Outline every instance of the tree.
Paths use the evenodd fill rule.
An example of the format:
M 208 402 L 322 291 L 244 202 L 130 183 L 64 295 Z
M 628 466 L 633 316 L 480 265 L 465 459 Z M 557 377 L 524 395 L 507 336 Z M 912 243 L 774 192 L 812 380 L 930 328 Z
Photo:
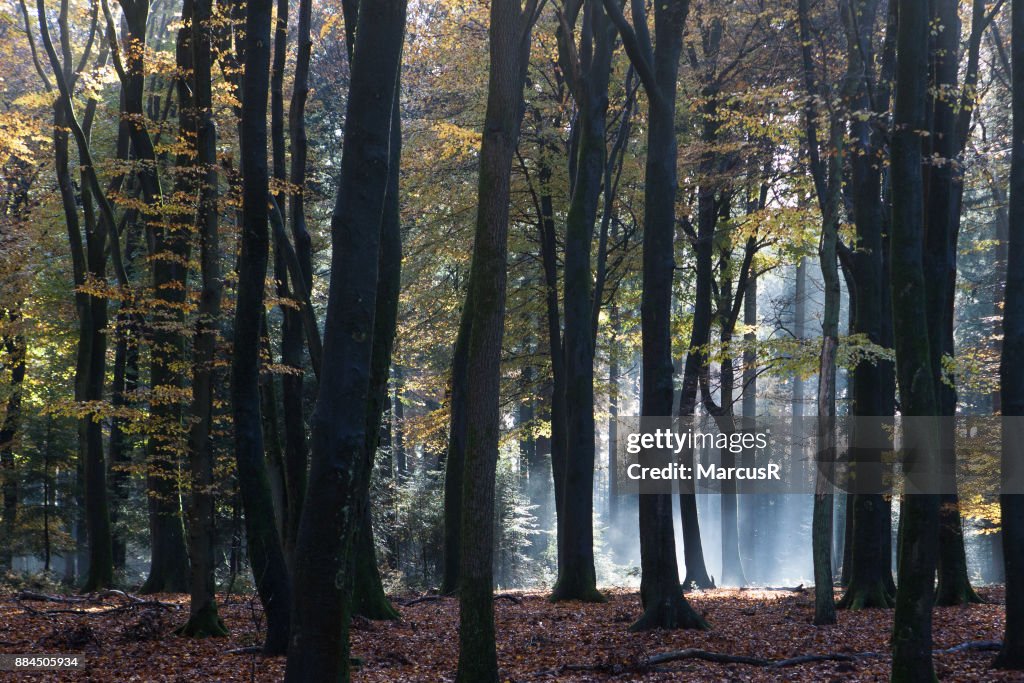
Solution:
M 67 7 L 63 4 L 58 22 L 61 27 L 61 45 L 65 63 L 61 64 L 49 32 L 44 0 L 36 0 L 37 14 L 42 42 L 50 64 L 59 95 L 54 105 L 54 149 L 56 170 L 72 254 L 76 308 L 79 320 L 79 333 L 75 377 L 75 399 L 80 402 L 101 400 L 105 362 L 105 337 L 102 332 L 106 324 L 107 304 L 104 296 L 91 294 L 85 287 L 91 277 L 100 282 L 105 278 L 106 258 L 104 251 L 108 234 L 114 227 L 113 215 L 93 168 L 88 137 L 96 100 L 89 100 L 83 125 L 78 121 L 73 102 L 74 82 L 88 61 L 88 51 L 77 67 L 73 66 L 70 36 L 67 30 Z M 79 464 L 85 485 L 86 523 L 88 532 L 89 570 L 83 589 L 92 590 L 111 585 L 113 580 L 112 540 L 106 486 L 106 473 L 100 423 L 87 411 L 79 418 Z M 69 167 L 69 137 L 67 127 L 71 129 L 78 148 L 85 187 L 82 197 L 87 238 L 83 243 L 76 198 Z M 91 198 L 97 199 L 103 209 L 101 219 L 97 220 Z
M 1022 460 L 1020 452 L 1020 416 L 1024 415 L 1024 0 L 1013 0 L 1011 7 L 1012 35 L 1012 103 L 1013 139 L 1011 152 L 1010 191 L 1010 223 L 1003 323 L 1003 341 L 1000 372 L 1000 387 L 1003 419 L 1002 466 L 1005 481 L 1015 481 L 1019 487 Z M 1000 500 L 1003 531 L 1003 549 L 1006 578 L 1006 622 L 1003 644 L 994 666 L 1006 669 L 1024 669 L 1024 495 L 1017 491 L 1003 491 Z
M 180 630 L 181 634 L 201 637 L 226 635 L 227 631 L 218 614 L 215 593 L 215 557 L 214 458 L 212 434 L 214 415 L 213 397 L 214 365 L 218 337 L 217 326 L 221 312 L 222 285 L 220 267 L 217 156 L 217 130 L 212 109 L 213 7 L 211 0 L 196 0 L 190 20 L 181 30 L 189 32 L 185 46 L 190 52 L 195 132 L 195 162 L 199 170 L 199 198 L 196 222 L 200 229 L 201 292 L 196 333 L 193 345 L 192 411 L 193 421 L 189 437 L 191 492 L 189 543 L 191 561 L 190 602 L 190 619 Z
M 648 152 L 645 169 L 642 320 L 642 385 L 641 415 L 667 417 L 672 413 L 673 393 L 670 317 L 672 292 L 677 150 L 674 126 L 677 79 L 683 32 L 689 8 L 688 0 L 659 3 L 655 6 L 655 39 L 653 45 L 647 29 L 646 12 L 642 2 L 632 2 L 633 26 L 629 25 L 614 0 L 605 0 L 606 10 L 618 29 L 630 59 L 637 71 L 648 98 Z M 708 628 L 707 624 L 689 605 L 681 591 L 674 542 L 671 495 L 658 494 L 640 496 L 639 515 L 641 558 L 641 597 L 645 613 L 630 627 L 636 631 L 660 628 Z
M 849 261 L 854 283 L 854 332 L 866 336 L 868 341 L 881 347 L 890 346 L 892 324 L 886 273 L 885 243 L 888 223 L 883 198 L 883 181 L 885 130 L 882 126 L 890 108 L 890 86 L 895 55 L 895 3 L 891 4 L 881 55 L 875 55 L 874 38 L 878 7 L 877 1 L 844 2 L 841 15 L 846 36 L 851 142 L 848 157 L 852 192 L 852 215 L 856 230 L 856 237 Z M 891 506 L 881 494 L 869 491 L 869 487 L 882 485 L 878 470 L 882 460 L 880 449 L 857 449 L 852 457 L 855 467 L 863 463 L 864 488 L 852 494 L 852 508 L 846 512 L 853 520 L 850 554 L 844 561 L 844 569 L 849 567 L 846 591 L 838 606 L 851 609 L 892 606 L 894 591 L 891 568 Z M 852 412 L 853 416 L 880 419 L 892 416 L 895 408 L 895 379 L 891 362 L 881 358 L 874 362 L 865 358 L 855 365 Z M 873 419 L 858 422 L 861 429 L 868 428 Z M 855 113 L 870 112 L 870 119 Z
M 363 517 L 370 472 L 367 449 L 367 408 L 371 395 L 371 379 L 378 304 L 382 230 L 391 164 L 392 123 L 405 31 L 406 1 L 360 3 L 357 22 L 353 28 L 354 40 L 344 136 L 344 150 L 335 208 L 332 218 L 332 272 L 324 338 L 324 361 L 320 371 L 320 384 L 312 420 L 310 477 L 297 536 L 293 574 L 294 609 L 286 681 L 348 680 L 348 624 L 351 608 L 354 567 L 353 540 Z
M 247 548 L 257 587 L 267 618 L 267 630 L 263 650 L 268 654 L 280 654 L 288 648 L 290 597 L 287 567 L 277 527 L 265 461 L 259 380 L 259 350 L 269 246 L 267 135 L 266 115 L 269 83 L 271 0 L 258 0 L 247 5 L 240 135 L 242 154 L 242 229 L 231 372 L 231 393 L 234 420 L 235 454 L 239 485 L 245 512 Z
M 465 456 L 461 506 L 461 548 L 475 551 L 460 553 L 459 582 L 459 660 L 456 680 L 465 683 L 488 683 L 498 681 L 493 604 L 494 497 L 499 435 L 499 380 L 506 297 L 507 255 L 511 166 L 517 145 L 523 113 L 523 94 L 530 51 L 532 30 L 541 5 L 537 0 L 493 0 L 490 11 L 489 42 L 490 60 L 487 99 L 480 154 L 475 233 L 466 307 L 468 311 Z
M 924 194 L 922 171 L 922 137 L 928 126 L 925 116 L 929 14 L 927 5 L 909 0 L 899 0 L 894 116 L 891 149 L 892 194 L 892 229 L 891 278 L 897 374 L 902 414 L 907 417 L 936 416 L 939 407 L 931 370 L 931 350 L 928 338 L 920 333 L 928 327 L 926 303 L 927 295 L 923 266 Z M 903 497 L 896 600 L 892 645 L 893 658 L 892 681 L 935 681 L 932 659 L 931 617 L 938 538 L 938 498 L 932 494 L 914 494 Z M 918 422 L 911 422 L 912 427 L 920 427 L 911 442 L 920 446 L 914 451 L 904 453 L 905 469 L 920 468 L 923 472 L 934 466 L 935 449 L 930 431 Z
M 837 259 L 840 202 L 842 189 L 842 129 L 837 117 L 831 116 L 827 162 L 823 157 L 818 135 L 818 111 L 816 100 L 826 94 L 817 81 L 811 49 L 811 20 L 808 0 L 799 0 L 801 50 L 807 99 L 805 114 L 805 127 L 810 169 L 822 219 L 822 232 L 819 251 L 825 296 L 822 324 L 822 346 L 819 359 L 819 381 L 817 395 L 817 463 L 812 528 L 812 538 L 815 587 L 815 625 L 832 624 L 836 622 L 831 555 L 833 520 L 833 494 L 831 490 L 836 452 L 835 438 L 836 362 L 840 297 L 840 286 Z
M 563 480 L 555 482 L 556 487 L 562 487 L 561 506 L 558 511 L 559 575 L 552 593 L 552 600 L 572 600 L 601 601 L 604 597 L 597 591 L 593 547 L 593 486 L 595 459 L 594 382 L 595 333 L 593 327 L 594 287 L 591 258 L 594 231 L 606 165 L 606 118 L 613 35 L 600 0 L 587 0 L 583 3 L 569 2 L 563 8 L 559 36 L 561 61 L 580 112 L 570 135 L 578 141 L 574 181 L 566 224 L 564 286 L 565 331 L 564 335 L 566 432 L 567 438 Z M 574 40 L 573 31 L 580 8 L 583 15 L 579 47 L 569 44 Z M 612 193 L 612 187 L 604 187 L 606 193 Z

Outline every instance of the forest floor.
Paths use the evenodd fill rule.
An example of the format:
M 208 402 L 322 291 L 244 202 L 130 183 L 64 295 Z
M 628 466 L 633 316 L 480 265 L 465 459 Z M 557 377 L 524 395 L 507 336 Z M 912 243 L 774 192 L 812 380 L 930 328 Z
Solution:
M 711 631 L 659 631 L 635 634 L 626 630 L 639 613 L 639 594 L 624 590 L 609 590 L 604 604 L 549 603 L 541 593 L 505 594 L 495 602 L 502 681 L 888 681 L 890 660 L 887 652 L 892 610 L 840 612 L 837 626 L 812 626 L 813 595 L 809 590 L 709 590 L 688 595 L 692 604 L 712 625 Z M 141 598 L 115 593 L 91 600 L 70 597 L 61 602 L 46 602 L 13 593 L 0 596 L 0 653 L 37 654 L 84 653 L 86 669 L 72 672 L 0 673 L 0 681 L 279 681 L 283 678 L 284 659 L 253 655 L 262 621 L 258 600 L 222 595 L 221 611 L 231 635 L 224 639 L 191 640 L 172 634 L 187 616 L 187 596 L 165 594 Z M 453 680 L 458 648 L 458 604 L 454 598 L 396 596 L 401 621 L 373 622 L 356 618 L 352 628 L 352 655 L 362 661 L 354 676 L 355 682 L 432 682 Z M 992 641 L 1000 640 L 1003 626 L 1002 589 L 992 588 L 980 591 L 991 604 L 936 609 L 934 623 L 937 674 L 944 681 L 1021 681 L 1024 675 L 990 670 Z M 824 654 L 834 659 L 803 661 L 779 661 Z

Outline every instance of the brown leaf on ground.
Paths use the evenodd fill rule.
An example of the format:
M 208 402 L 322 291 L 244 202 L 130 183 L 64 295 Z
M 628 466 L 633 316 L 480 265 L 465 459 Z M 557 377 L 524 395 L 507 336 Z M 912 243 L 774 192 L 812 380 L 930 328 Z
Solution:
M 840 611 L 838 625 L 818 628 L 812 624 L 813 593 L 749 589 L 700 592 L 689 596 L 692 605 L 712 623 L 711 631 L 659 631 L 637 634 L 625 630 L 641 609 L 636 592 L 611 591 L 605 604 L 549 603 L 543 593 L 525 592 L 495 602 L 499 659 L 504 681 L 519 683 L 534 681 L 888 681 L 889 669 L 888 642 L 892 621 L 892 610 Z M 219 607 L 231 634 L 228 638 L 196 640 L 177 637 L 172 631 L 187 618 L 187 595 L 160 595 L 155 598 L 178 608 L 154 612 L 145 607 L 111 610 L 121 603 L 113 598 L 75 605 L 75 611 L 60 610 L 61 605 L 27 605 L 12 595 L 0 597 L 0 652 L 26 654 L 84 653 L 87 665 L 84 671 L 20 674 L 0 673 L 0 681 L 128 681 L 279 681 L 283 678 L 284 658 L 265 658 L 248 650 L 260 643 L 258 601 L 231 595 Z M 359 622 L 352 631 L 352 655 L 361 662 L 352 679 L 360 683 L 453 681 L 458 647 L 458 602 L 450 597 L 399 606 L 415 596 L 395 600 L 403 619 L 393 622 Z M 981 591 L 990 604 L 935 609 L 935 650 L 936 669 L 943 681 L 1022 681 L 1022 674 L 990 670 L 991 642 L 1001 639 L 1003 626 L 1002 589 Z M 728 662 L 735 659 L 759 661 L 755 664 Z M 803 657 L 804 661 L 777 663 Z

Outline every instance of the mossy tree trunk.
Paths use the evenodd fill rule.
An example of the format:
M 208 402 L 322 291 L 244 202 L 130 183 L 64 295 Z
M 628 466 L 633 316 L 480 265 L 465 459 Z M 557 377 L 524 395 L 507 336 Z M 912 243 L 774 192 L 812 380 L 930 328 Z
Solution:
M 524 107 L 523 94 L 538 3 L 534 0 L 494 0 L 490 7 L 488 93 L 480 152 L 477 214 L 468 297 L 471 301 L 467 361 L 470 371 L 467 383 L 466 443 L 461 510 L 461 547 L 474 550 L 460 554 L 459 599 L 460 609 L 459 656 L 456 680 L 462 683 L 497 683 L 498 675 L 493 603 L 494 497 L 500 422 L 499 400 L 501 351 L 504 328 L 511 166 L 517 145 Z

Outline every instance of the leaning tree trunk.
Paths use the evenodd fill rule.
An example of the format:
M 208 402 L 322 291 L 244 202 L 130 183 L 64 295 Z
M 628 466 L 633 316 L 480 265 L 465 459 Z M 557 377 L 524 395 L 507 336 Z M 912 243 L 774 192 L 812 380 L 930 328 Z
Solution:
M 353 543 L 363 510 L 370 473 L 367 461 L 367 407 L 370 396 L 383 216 L 388 187 L 392 118 L 404 39 L 406 0 L 386 0 L 362 5 L 358 15 L 354 41 L 340 180 L 332 222 L 332 266 L 319 391 L 311 423 L 311 471 L 296 542 L 293 578 L 294 611 L 286 675 L 286 681 L 348 680 L 348 634 L 353 582 Z
M 897 374 L 903 416 L 936 416 L 939 407 L 931 370 L 931 350 L 928 339 L 927 294 L 923 265 L 924 202 L 921 133 L 926 129 L 925 110 L 929 21 L 928 5 L 913 0 L 899 0 L 899 19 L 891 161 L 892 185 L 891 274 Z M 905 496 L 902 509 L 896 602 L 892 641 L 892 681 L 935 681 L 932 659 L 932 611 L 938 535 L 938 496 L 925 493 Z M 929 470 L 934 464 L 933 434 L 921 429 L 914 441 L 920 447 L 904 454 L 906 467 Z
M 1013 127 L 1010 182 L 1010 224 L 1003 324 L 1003 340 L 1000 379 L 1002 408 L 1004 417 L 1002 452 L 1002 468 L 1006 482 L 1015 484 L 1015 490 L 1003 492 L 1000 498 L 1003 533 L 1003 549 L 1006 580 L 1006 619 L 1003 646 L 995 662 L 996 667 L 1007 669 L 1024 669 L 1024 495 L 1020 489 L 1024 467 L 1021 445 L 1024 431 L 1019 427 L 1024 415 L 1024 0 L 1012 0 L 1012 95 Z

